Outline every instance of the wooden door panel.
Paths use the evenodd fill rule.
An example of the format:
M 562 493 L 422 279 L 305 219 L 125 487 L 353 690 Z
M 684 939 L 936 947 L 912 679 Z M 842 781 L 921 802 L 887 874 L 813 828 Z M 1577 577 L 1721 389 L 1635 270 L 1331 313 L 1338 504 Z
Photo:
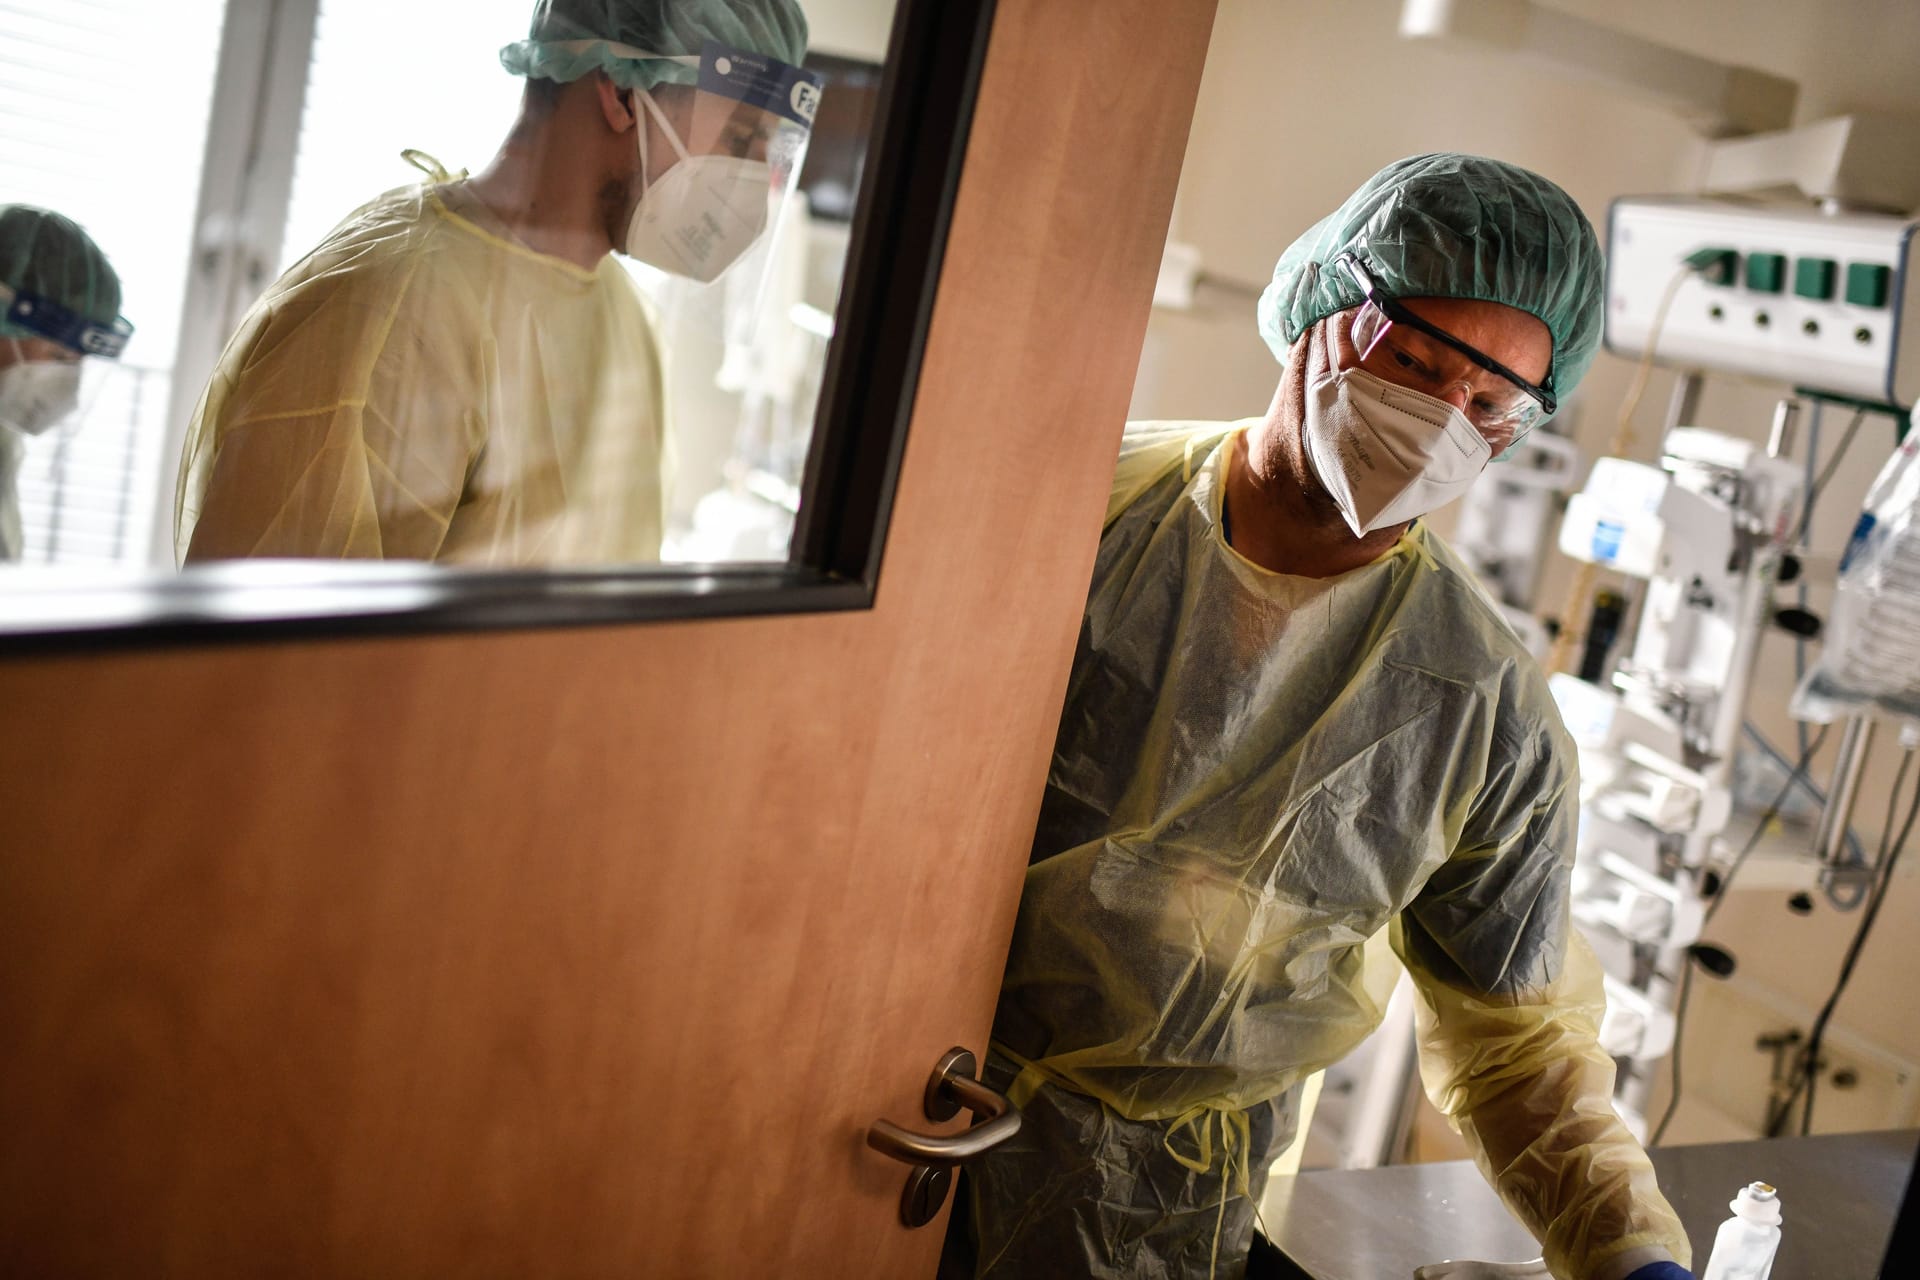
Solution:
M 908 1233 L 894 1219 L 905 1172 L 861 1143 L 876 1115 L 912 1123 L 933 1059 L 954 1042 L 983 1047 L 1212 16 L 1211 0 L 1000 0 L 875 608 L 859 613 L 567 631 L 265 645 L 10 662 L 0 670 L 0 1044 L 0 1270 L 31 1274 L 928 1275 L 942 1227 Z

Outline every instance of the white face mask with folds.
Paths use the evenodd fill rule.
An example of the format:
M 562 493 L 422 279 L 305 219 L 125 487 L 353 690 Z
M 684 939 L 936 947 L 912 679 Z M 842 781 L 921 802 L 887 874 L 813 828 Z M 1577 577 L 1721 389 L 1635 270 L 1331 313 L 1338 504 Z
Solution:
M 1394 385 L 1358 368 L 1317 372 L 1306 387 L 1304 439 L 1308 461 L 1357 538 L 1426 515 L 1465 493 L 1490 460 L 1491 446 L 1460 410 L 1446 401 Z
M 625 253 L 639 261 L 704 284 L 713 281 L 751 247 L 767 225 L 771 180 L 770 166 L 763 161 L 724 155 L 692 155 L 647 91 L 635 90 L 633 99 L 651 114 L 676 151 L 679 160 L 656 180 L 649 162 L 646 121 L 635 112 L 643 178 L 648 184 L 635 208 L 628 227 Z
M 0 370 L 0 424 L 29 435 L 41 435 L 69 416 L 78 408 L 81 384 L 81 364 L 77 361 L 22 361 Z

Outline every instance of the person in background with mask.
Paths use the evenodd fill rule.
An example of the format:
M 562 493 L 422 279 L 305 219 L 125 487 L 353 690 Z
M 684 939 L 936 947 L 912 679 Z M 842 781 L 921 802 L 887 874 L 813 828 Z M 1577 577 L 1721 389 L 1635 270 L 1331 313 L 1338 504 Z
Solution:
M 968 1166 L 943 1276 L 1227 1277 L 1245 1272 L 1266 1169 L 1292 1137 L 1301 1082 L 1355 1048 L 1377 1024 L 1396 974 L 1388 946 L 1414 975 L 1425 1085 L 1561 1280 L 1684 1279 L 1690 1246 L 1641 1148 L 1611 1107 L 1614 1065 L 1597 1043 L 1602 977 L 1568 917 L 1577 798 L 1575 754 L 1538 667 L 1458 558 L 1419 518 L 1463 493 L 1486 464 L 1553 412 L 1589 367 L 1602 333 L 1602 258 L 1589 222 L 1563 190 L 1533 173 L 1488 159 L 1441 153 L 1392 163 L 1284 253 L 1259 307 L 1260 329 L 1284 367 L 1266 415 L 1236 423 L 1137 423 L 1125 433 L 984 1073 L 1022 1109 L 1020 1133 Z
M 25 205 L 0 205 L 0 563 L 20 560 L 23 536 L 17 484 L 29 437 L 41 435 L 71 417 L 79 408 L 84 358 L 118 359 L 133 330 L 120 313 L 121 281 L 102 250 L 78 224 L 56 212 Z
M 192 419 L 176 497 L 175 546 L 182 563 L 232 557 L 386 557 L 493 566 L 632 563 L 659 558 L 668 448 L 660 353 L 640 295 L 613 251 L 700 281 L 714 280 L 752 244 L 766 223 L 770 195 L 787 187 L 817 100 L 819 79 L 799 69 L 808 24 L 795 0 L 540 0 L 527 38 L 502 50 L 503 66 L 528 80 L 518 118 L 493 162 L 475 177 L 453 178 L 428 161 L 429 182 L 392 191 L 356 211 L 261 297 L 227 347 Z

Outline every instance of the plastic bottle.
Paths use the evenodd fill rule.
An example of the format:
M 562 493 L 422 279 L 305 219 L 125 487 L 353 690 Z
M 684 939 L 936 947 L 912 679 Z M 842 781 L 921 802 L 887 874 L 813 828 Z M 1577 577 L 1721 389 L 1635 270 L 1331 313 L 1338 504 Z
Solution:
M 1755 1182 L 1741 1189 L 1730 1205 L 1734 1216 L 1725 1221 L 1718 1230 L 1703 1280 L 1767 1280 L 1781 1236 L 1781 1214 L 1776 1188 L 1763 1182 Z

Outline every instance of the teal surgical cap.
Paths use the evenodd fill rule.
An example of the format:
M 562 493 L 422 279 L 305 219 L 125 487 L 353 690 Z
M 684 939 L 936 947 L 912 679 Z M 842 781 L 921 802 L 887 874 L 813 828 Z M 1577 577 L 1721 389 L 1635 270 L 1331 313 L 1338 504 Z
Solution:
M 54 302 L 82 319 L 109 328 L 117 324 L 122 297 L 121 281 L 102 250 L 77 223 L 51 210 L 16 204 L 0 206 L 0 282 L 16 293 L 29 293 Z M 8 321 L 0 308 L 0 337 L 17 339 L 40 336 L 36 331 Z
M 805 55 L 808 31 L 806 18 L 795 0 L 538 0 L 527 39 L 504 47 L 499 57 L 508 71 L 523 77 L 569 82 L 599 70 L 624 89 L 650 89 L 661 84 L 694 84 L 698 68 L 673 62 L 635 59 L 608 46 L 620 45 L 658 55 L 699 55 L 708 40 L 798 66 Z
M 1364 301 L 1356 283 L 1332 264 L 1344 253 L 1353 252 L 1383 292 L 1397 298 L 1439 297 L 1494 301 L 1531 313 L 1549 327 L 1553 348 L 1548 388 L 1561 398 L 1574 389 L 1589 367 L 1602 337 L 1603 269 L 1601 250 L 1589 221 L 1567 193 L 1546 178 L 1508 163 L 1453 152 L 1410 157 L 1387 166 L 1283 252 L 1257 310 L 1261 335 L 1282 360 L 1299 335 L 1318 320 Z

